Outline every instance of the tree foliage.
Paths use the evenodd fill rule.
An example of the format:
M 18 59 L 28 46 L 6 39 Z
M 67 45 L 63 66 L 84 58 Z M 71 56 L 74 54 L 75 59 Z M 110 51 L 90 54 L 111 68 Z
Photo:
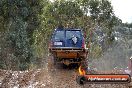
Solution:
M 110 1 L 106 0 L 54 0 L 56 1 L 52 2 L 49 0 L 0 0 L 0 21 L 1 19 L 0 28 L 0 42 L 0 54 L 1 54 L 0 59 L 0 63 L 2 63 L 5 65 L 1 65 L 0 64 L 1 68 L 17 70 L 23 70 L 29 68 L 31 63 L 34 64 L 35 61 L 36 63 L 36 57 L 43 58 L 48 55 L 48 42 L 51 36 L 50 36 L 53 30 L 57 27 L 61 25 L 68 28 L 81 28 L 87 35 L 85 36 L 87 36 L 86 40 L 87 44 L 91 41 L 90 37 L 92 32 L 99 27 L 101 28 L 104 33 L 106 33 L 106 35 L 111 36 L 112 30 L 113 32 L 113 27 L 119 23 L 121 23 L 120 19 L 119 19 L 114 15 L 112 6 L 111 5 Z M 97 54 L 92 56 L 98 56 L 102 51 L 102 50 L 98 45 L 94 45 L 93 52 L 96 52 Z M 7 65 L 10 64 L 9 66 Z
M 42 2 L 41 0 L 37 1 L 33 0 L 3 0 L 0 2 L 1 12 L 0 16 L 3 22 L 0 24 L 5 26 L 1 26 L 1 32 L 6 31 L 7 35 L 4 36 L 6 36 L 5 41 L 6 39 L 5 43 L 7 43 L 7 46 L 3 48 L 10 48 L 11 51 L 10 54 L 12 57 L 10 61 L 12 62 L 15 61 L 18 66 L 15 68 L 10 67 L 9 69 L 19 70 L 17 69 L 23 70 L 28 68 L 32 60 L 33 62 L 33 53 L 31 45 L 33 44 L 33 33 L 35 29 L 36 31 L 40 24 L 39 17 L 39 16 L 42 12 L 41 9 L 43 8 L 41 2 Z M 10 58 L 7 58 L 9 53 L 7 53 L 5 59 L 8 59 Z M 9 63 L 8 60 L 7 61 L 6 63 Z M 3 52 L 4 52 L 4 50 L 0 51 Z

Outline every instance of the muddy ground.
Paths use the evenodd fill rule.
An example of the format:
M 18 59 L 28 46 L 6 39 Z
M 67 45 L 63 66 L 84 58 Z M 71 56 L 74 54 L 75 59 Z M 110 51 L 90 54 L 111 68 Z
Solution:
M 76 69 L 66 67 L 62 68 L 58 68 L 54 67 L 52 63 L 48 62 L 45 67 L 40 69 L 36 69 L 24 71 L 14 71 L 0 70 L 0 88 L 132 88 L 132 87 L 127 86 L 130 84 L 86 84 L 82 86 L 78 84 L 77 85 L 76 78 L 78 74 L 78 70 Z

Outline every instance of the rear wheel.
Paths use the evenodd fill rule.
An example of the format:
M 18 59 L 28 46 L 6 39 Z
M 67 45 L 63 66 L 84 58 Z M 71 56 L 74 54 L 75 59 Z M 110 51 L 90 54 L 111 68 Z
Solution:
M 57 59 L 60 59 L 54 56 L 53 58 L 53 62 L 55 63 L 53 63 L 55 68 L 60 69 L 62 69 L 64 64 L 62 63 Z
M 47 62 L 48 60 L 48 69 L 54 69 L 54 65 L 53 56 L 51 55 L 49 56 Z
M 86 75 L 88 73 L 88 69 L 86 68 L 88 68 L 88 64 L 85 58 L 81 63 L 80 66 L 81 64 L 82 70 L 83 68 L 86 72 Z

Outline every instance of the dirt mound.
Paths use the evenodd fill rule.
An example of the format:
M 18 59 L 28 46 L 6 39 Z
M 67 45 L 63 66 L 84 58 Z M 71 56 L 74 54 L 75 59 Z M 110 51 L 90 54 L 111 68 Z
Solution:
M 81 86 L 78 84 L 77 85 L 76 79 L 76 75 L 77 77 L 78 73 L 77 69 L 56 69 L 55 67 L 48 64 L 46 65 L 48 66 L 42 69 L 38 69 L 27 71 L 13 71 L 7 70 L 9 71 L 4 70 L 0 70 L 0 88 L 132 88 L 127 86 L 129 85 L 127 84 L 88 84 Z
M 46 87 L 51 88 L 52 88 L 52 87 L 51 83 L 52 84 L 50 80 L 50 76 L 49 76 L 47 71 L 44 69 L 35 69 L 37 70 L 23 71 L 10 71 L 0 70 L 0 87 L 5 88 L 45 88 L 43 87 L 48 88 Z

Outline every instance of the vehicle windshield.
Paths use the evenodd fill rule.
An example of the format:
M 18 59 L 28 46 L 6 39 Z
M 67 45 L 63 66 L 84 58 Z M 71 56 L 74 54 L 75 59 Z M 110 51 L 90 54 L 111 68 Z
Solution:
M 81 31 L 77 31 L 73 30 L 74 31 L 66 31 L 66 37 L 67 39 L 71 39 L 73 37 L 81 38 Z
M 55 40 L 60 40 L 64 39 L 64 35 L 65 37 L 64 32 L 65 31 L 56 31 L 55 34 Z

